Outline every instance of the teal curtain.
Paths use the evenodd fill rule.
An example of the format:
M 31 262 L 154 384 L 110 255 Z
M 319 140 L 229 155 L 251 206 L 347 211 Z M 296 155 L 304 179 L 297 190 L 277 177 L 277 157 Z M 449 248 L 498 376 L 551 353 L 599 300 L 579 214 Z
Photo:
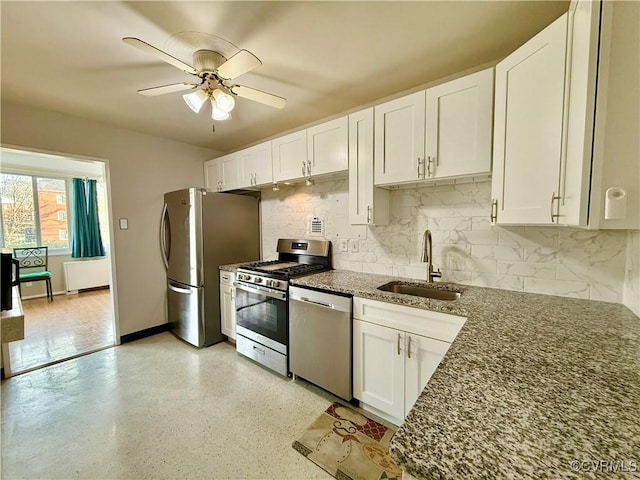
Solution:
M 105 252 L 101 236 L 99 224 L 97 204 L 97 184 L 96 180 L 84 180 L 80 178 L 72 178 L 73 208 L 72 239 L 72 258 L 79 258 L 104 256 Z

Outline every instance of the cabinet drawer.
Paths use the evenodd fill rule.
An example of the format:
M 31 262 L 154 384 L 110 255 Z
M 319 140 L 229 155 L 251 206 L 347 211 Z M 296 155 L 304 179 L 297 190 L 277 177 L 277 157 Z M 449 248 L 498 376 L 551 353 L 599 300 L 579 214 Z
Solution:
M 354 318 L 383 326 L 400 330 L 446 342 L 452 343 L 466 321 L 464 317 L 384 302 L 354 297 L 353 302 L 353 314 Z
M 233 285 L 233 284 L 235 277 L 235 273 L 233 272 L 224 271 L 220 271 L 220 284 L 225 285 Z

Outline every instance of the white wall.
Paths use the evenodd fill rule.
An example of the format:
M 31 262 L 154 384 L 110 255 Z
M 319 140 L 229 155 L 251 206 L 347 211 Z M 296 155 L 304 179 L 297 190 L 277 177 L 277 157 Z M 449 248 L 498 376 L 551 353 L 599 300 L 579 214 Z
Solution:
M 490 182 L 400 190 L 391 192 L 391 221 L 389 225 L 371 228 L 348 226 L 348 184 L 346 180 L 317 183 L 314 187 L 283 187 L 279 192 L 262 191 L 263 250 L 268 258 L 274 257 L 277 237 L 308 237 L 306 219 L 314 215 L 326 219 L 327 238 L 334 240 L 345 237 L 358 238 L 359 253 L 342 253 L 337 251 L 337 243 L 332 244 L 334 268 L 424 279 L 427 271 L 420 259 L 423 231 L 428 228 L 433 233 L 435 266 L 442 269 L 443 280 L 467 284 L 622 303 L 627 251 L 627 231 L 591 231 L 560 227 L 494 227 L 489 224 L 490 204 Z
M 203 161 L 218 156 L 218 152 L 111 126 L 106 124 L 3 101 L 1 106 L 2 126 L 0 141 L 5 145 L 45 150 L 64 154 L 107 159 L 110 171 L 112 211 L 115 243 L 111 252 L 115 256 L 117 284 L 117 304 L 121 336 L 166 322 L 165 291 L 165 275 L 158 244 L 158 235 L 163 193 L 189 186 L 203 186 Z M 118 230 L 117 218 L 129 218 L 129 230 Z

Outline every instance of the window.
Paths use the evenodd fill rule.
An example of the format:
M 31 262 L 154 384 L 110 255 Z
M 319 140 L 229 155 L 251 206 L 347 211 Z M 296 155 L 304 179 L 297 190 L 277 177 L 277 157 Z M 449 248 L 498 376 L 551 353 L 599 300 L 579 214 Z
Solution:
M 66 216 L 67 183 L 64 179 L 1 173 L 0 182 L 2 229 L 2 246 L 6 248 L 12 248 L 42 245 L 48 246 L 52 249 L 69 249 L 67 214 Z

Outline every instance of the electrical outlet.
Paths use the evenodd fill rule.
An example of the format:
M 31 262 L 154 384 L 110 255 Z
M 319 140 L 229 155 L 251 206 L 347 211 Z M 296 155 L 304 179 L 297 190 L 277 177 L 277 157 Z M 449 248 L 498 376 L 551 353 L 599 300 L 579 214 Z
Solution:
M 340 252 L 348 252 L 349 250 L 349 248 L 348 239 L 339 239 L 338 242 L 338 248 Z
M 359 240 L 357 239 L 349 239 L 349 252 L 352 253 L 358 253 L 359 251 Z

